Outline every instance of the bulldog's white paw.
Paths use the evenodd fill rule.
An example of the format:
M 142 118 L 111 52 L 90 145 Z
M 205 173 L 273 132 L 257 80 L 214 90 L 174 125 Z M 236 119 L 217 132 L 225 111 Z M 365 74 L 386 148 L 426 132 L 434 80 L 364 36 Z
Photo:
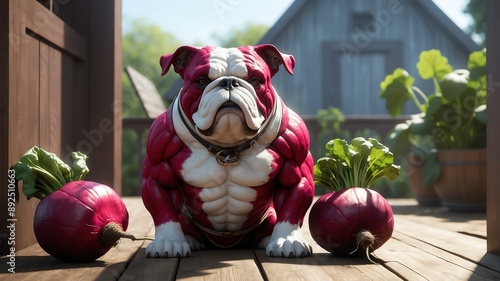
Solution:
M 191 255 L 191 249 L 189 244 L 186 240 L 186 238 L 182 231 L 180 224 L 177 222 L 168 222 L 155 227 L 155 240 L 150 243 L 146 248 L 146 253 L 147 257 L 152 257 L 157 258 L 162 257 L 166 258 L 177 257 L 187 257 Z
M 296 257 L 304 257 L 312 255 L 312 249 L 308 242 L 303 238 L 300 229 L 300 225 L 293 225 L 286 222 L 282 222 L 275 225 L 273 232 L 266 247 L 266 256 L 287 257 L 293 258 Z

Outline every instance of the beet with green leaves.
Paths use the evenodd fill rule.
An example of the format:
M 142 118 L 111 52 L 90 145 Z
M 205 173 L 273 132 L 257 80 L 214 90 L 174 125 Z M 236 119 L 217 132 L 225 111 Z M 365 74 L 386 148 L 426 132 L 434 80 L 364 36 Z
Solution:
M 370 259 L 369 254 L 384 244 L 391 237 L 394 227 L 394 221 L 392 209 L 386 199 L 376 191 L 368 189 L 374 181 L 382 177 L 393 179 L 398 176 L 400 167 L 393 164 L 394 157 L 390 150 L 376 140 L 371 138 L 367 140 L 359 137 L 352 140 L 351 145 L 341 139 L 336 139 L 327 143 L 326 147 L 328 151 L 325 157 L 318 160 L 314 168 L 315 182 L 329 188 L 333 191 L 320 197 L 311 208 L 309 219 L 310 232 L 314 240 L 323 248 L 333 254 L 342 256 L 363 255 Z
M 76 262 L 83 262 L 92 261 L 100 257 L 109 251 L 111 247 L 115 246 L 120 238 L 137 239 L 132 235 L 124 233 L 128 226 L 128 214 L 125 204 L 116 192 L 108 186 L 95 182 L 82 180 L 89 171 L 85 162 L 88 157 L 80 152 L 72 152 L 73 167 L 70 167 L 53 154 L 35 146 L 27 152 L 23 156 L 13 168 L 16 173 L 16 179 L 23 181 L 23 193 L 29 198 L 35 197 L 41 200 L 37 207 L 33 223 L 35 235 L 41 248 L 54 257 L 65 261 Z

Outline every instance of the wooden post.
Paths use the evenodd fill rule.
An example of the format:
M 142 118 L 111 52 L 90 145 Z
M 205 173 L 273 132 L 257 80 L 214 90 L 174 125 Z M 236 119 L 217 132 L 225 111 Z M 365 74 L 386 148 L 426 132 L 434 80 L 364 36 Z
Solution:
M 486 34 L 487 44 L 487 77 L 488 97 L 487 104 L 488 108 L 487 113 L 488 126 L 487 147 L 488 154 L 487 163 L 487 250 L 488 252 L 500 255 L 500 177 L 499 173 L 500 169 L 500 148 L 497 143 L 500 138 L 500 127 L 496 123 L 500 118 L 500 111 L 496 109 L 500 106 L 500 19 L 497 12 L 500 11 L 500 1 L 489 0 L 487 4 L 487 30 Z
M 0 67 L 0 184 L 0 197 L 4 202 L 0 202 L 0 221 L 3 222 L 7 221 L 8 215 L 6 209 L 8 190 L 6 187 L 8 178 L 7 171 L 9 169 L 8 154 L 8 143 L 9 121 L 9 110 L 8 106 L 9 102 L 9 40 L 0 40 L 0 60 L 2 63 L 2 67 Z M 0 1 L 0 38 L 9 38 L 9 1 Z M 0 254 L 4 254 L 8 253 L 10 246 L 6 243 L 0 243 Z M 4 227 L 4 224 L 0 223 L 0 226 Z M 6 231 L 1 231 L 0 235 L 4 233 Z
M 89 121 L 89 134 L 93 132 L 98 141 L 92 148 L 89 160 L 90 170 L 89 179 L 104 183 L 121 193 L 121 137 L 122 133 L 121 110 L 121 74 L 122 70 L 121 59 L 121 0 L 111 1 L 89 1 L 89 11 L 93 18 L 89 22 L 89 104 L 90 108 Z

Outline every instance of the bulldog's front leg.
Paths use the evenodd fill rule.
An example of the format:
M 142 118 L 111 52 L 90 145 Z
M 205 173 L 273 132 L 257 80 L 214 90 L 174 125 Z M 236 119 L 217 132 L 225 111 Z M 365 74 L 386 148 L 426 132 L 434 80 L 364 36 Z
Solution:
M 303 237 L 300 229 L 305 212 L 310 204 L 314 191 L 310 188 L 311 186 L 306 178 L 302 178 L 295 190 L 283 191 L 278 196 L 278 200 L 283 199 L 287 200 L 277 207 L 278 222 L 275 225 L 271 236 L 261 242 L 261 247 L 266 249 L 266 255 L 270 256 L 285 257 L 304 257 L 312 255 L 312 249 L 308 242 Z M 279 204 L 275 198 L 274 202 Z
M 173 167 L 174 156 L 181 151 L 184 146 L 174 132 L 171 116 L 171 110 L 160 116 L 156 119 L 151 127 L 147 143 L 147 153 L 143 164 L 142 185 L 141 189 L 143 202 L 146 208 L 150 213 L 153 219 L 155 226 L 155 240 L 148 245 L 146 249 L 146 253 L 148 257 L 186 257 L 191 255 L 191 250 L 203 249 L 203 245 L 192 237 L 184 234 L 179 220 L 180 216 L 180 210 L 184 202 L 182 194 L 180 190 L 180 179 L 176 174 Z
M 309 151 L 309 140 L 307 130 L 301 119 L 294 112 L 290 111 L 290 120 L 287 130 L 273 142 L 272 147 L 284 160 L 277 176 L 277 180 L 279 187 L 274 196 L 273 202 L 277 217 L 277 222 L 269 239 L 261 242 L 266 243 L 266 253 L 268 256 L 301 257 L 310 256 L 312 253 L 312 249 L 309 244 L 302 236 L 300 228 L 307 210 L 311 204 L 314 196 L 313 168 L 314 164 L 313 159 Z

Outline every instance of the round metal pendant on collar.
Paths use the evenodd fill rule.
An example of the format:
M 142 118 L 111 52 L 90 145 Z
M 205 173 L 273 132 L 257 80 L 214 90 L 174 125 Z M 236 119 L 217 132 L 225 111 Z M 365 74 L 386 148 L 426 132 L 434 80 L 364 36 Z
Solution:
M 216 159 L 219 164 L 224 166 L 229 165 L 234 165 L 240 162 L 241 156 L 239 152 L 235 150 L 225 149 L 223 149 L 216 153 L 215 157 Z

